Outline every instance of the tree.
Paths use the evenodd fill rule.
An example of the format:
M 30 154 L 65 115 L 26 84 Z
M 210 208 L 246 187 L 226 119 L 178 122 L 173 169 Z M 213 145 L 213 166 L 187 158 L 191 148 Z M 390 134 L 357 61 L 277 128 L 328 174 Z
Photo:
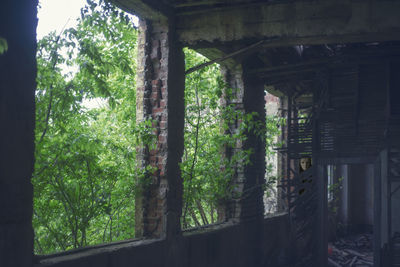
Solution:
M 82 11 L 82 15 L 77 27 L 65 30 L 59 35 L 52 33 L 39 41 L 37 58 L 38 68 L 36 99 L 36 134 L 35 169 L 32 180 L 34 187 L 34 211 L 33 224 L 35 231 L 35 252 L 46 253 L 116 240 L 134 237 L 134 204 L 135 182 L 137 174 L 135 163 L 137 135 L 135 112 L 135 84 L 134 80 L 136 39 L 136 30 L 128 17 L 109 3 L 88 1 L 88 5 Z M 105 100 L 109 103 L 89 109 L 84 106 L 84 102 L 90 99 Z M 78 68 L 76 73 L 65 73 L 65 66 Z
M 184 153 L 182 161 L 181 168 L 184 185 L 183 226 L 185 228 L 202 224 L 207 224 L 216 222 L 216 204 L 219 198 L 222 198 L 228 185 L 228 177 L 218 176 L 217 174 L 221 173 L 222 162 L 221 153 L 222 138 L 221 131 L 221 118 L 219 101 L 222 94 L 223 86 L 222 78 L 218 66 L 214 64 L 191 74 L 186 77 L 185 94 L 185 140 Z M 186 66 L 189 68 L 202 62 L 206 59 L 192 50 L 185 49 L 185 54 Z
M 217 64 L 213 64 L 190 74 L 186 76 L 185 101 L 186 110 L 185 117 L 185 148 L 181 168 L 184 185 L 183 228 L 203 225 L 216 222 L 218 217 L 217 207 L 235 197 L 234 190 L 231 180 L 234 175 L 236 166 L 240 164 L 250 164 L 251 149 L 237 151 L 229 158 L 223 157 L 222 150 L 236 147 L 238 139 L 244 141 L 247 133 L 252 132 L 266 140 L 267 146 L 267 157 L 271 157 L 273 153 L 271 149 L 276 136 L 279 132 L 276 117 L 267 117 L 266 129 L 259 120 L 257 113 L 245 114 L 235 108 L 235 104 L 228 104 L 222 108 L 220 100 L 223 93 L 225 98 L 231 98 L 232 90 L 224 83 Z M 192 50 L 186 49 L 185 56 L 187 69 L 204 62 L 205 58 L 201 56 Z M 230 125 L 236 121 L 241 121 L 240 127 L 237 132 L 230 132 Z M 273 179 L 269 179 L 268 188 L 273 185 Z M 268 166 L 267 171 L 271 170 L 272 166 Z
M 0 55 L 6 52 L 7 52 L 8 48 L 8 43 L 6 39 L 1 37 L 0 38 Z
M 145 174 L 152 171 L 150 166 L 144 170 L 137 169 L 136 145 L 154 145 L 154 133 L 151 120 L 136 125 L 136 106 L 135 67 L 137 31 L 127 15 L 106 1 L 87 0 L 87 6 L 82 9 L 78 27 L 66 29 L 58 35 L 52 33 L 39 41 L 37 58 L 38 68 L 36 99 L 36 132 L 35 168 L 32 181 L 34 188 L 34 209 L 33 224 L 35 232 L 35 253 L 43 254 L 134 237 L 134 201 L 138 183 L 146 183 Z M 246 131 L 254 131 L 263 136 L 267 133 L 256 119 L 257 114 L 241 114 L 231 105 L 221 108 L 220 100 L 223 90 L 229 98 L 229 89 L 222 81 L 218 65 L 214 64 L 186 76 L 185 107 L 185 148 L 181 166 L 184 187 L 183 226 L 188 227 L 217 222 L 217 206 L 231 197 L 233 189 L 231 183 L 237 161 L 249 162 L 250 150 L 239 152 L 229 159 L 222 157 L 223 147 L 234 147 L 237 140 L 245 138 Z M 189 49 L 185 49 L 186 65 L 191 67 L 205 61 L 204 57 Z M 225 134 L 230 123 L 239 118 L 242 122 L 242 127 L 237 133 Z M 89 108 L 86 104 L 89 100 L 101 103 Z

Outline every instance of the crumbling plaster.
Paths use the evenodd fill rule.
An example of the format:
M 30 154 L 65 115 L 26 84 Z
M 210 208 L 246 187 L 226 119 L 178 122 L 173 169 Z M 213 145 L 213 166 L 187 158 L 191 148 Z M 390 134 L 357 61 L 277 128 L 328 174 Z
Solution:
M 187 44 L 192 45 L 205 42 L 211 45 L 217 43 L 226 43 L 247 40 L 266 40 L 265 46 L 285 46 L 303 44 L 341 43 L 375 41 L 400 40 L 400 20 L 400 2 L 392 1 L 369 1 L 329 0 L 327 1 L 282 1 L 262 2 L 236 6 L 177 15 L 177 29 L 180 41 Z

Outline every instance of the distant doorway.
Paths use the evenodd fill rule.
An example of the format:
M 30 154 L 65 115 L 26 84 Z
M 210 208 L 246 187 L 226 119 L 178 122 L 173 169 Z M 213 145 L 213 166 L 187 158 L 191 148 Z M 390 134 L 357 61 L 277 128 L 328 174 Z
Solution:
M 327 228 L 328 248 L 328 266 L 373 266 L 374 262 L 374 194 L 374 164 L 343 164 L 341 165 L 327 165 L 325 169 L 327 182 L 327 208 L 328 224 Z

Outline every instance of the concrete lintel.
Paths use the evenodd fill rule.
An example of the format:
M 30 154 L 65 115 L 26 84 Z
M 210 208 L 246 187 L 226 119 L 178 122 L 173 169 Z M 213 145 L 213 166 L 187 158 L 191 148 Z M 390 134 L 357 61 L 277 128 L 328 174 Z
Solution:
M 256 3 L 252 5 L 229 7 L 190 14 L 177 14 L 177 29 L 180 41 L 190 46 L 200 43 L 230 43 L 243 40 L 251 41 L 264 40 L 269 40 L 267 46 L 286 46 L 300 44 L 348 43 L 353 42 L 366 42 L 396 40 L 400 40 L 400 2 L 384 0 L 377 1 L 326 0 L 328 1 L 292 2 L 279 3 L 269 2 Z
M 159 21 L 163 22 L 168 20 L 168 18 L 172 17 L 174 13 L 173 8 L 165 4 L 160 1 L 154 0 L 112 0 L 117 6 L 126 11 L 133 14 L 138 16 L 143 19 L 147 19 L 153 21 Z

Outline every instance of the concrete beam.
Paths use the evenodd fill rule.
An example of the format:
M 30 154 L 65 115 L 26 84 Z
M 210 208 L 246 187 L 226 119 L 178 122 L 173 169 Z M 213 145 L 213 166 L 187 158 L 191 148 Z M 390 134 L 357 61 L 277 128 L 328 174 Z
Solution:
M 143 19 L 154 21 L 165 21 L 169 18 L 173 16 L 174 12 L 172 8 L 161 1 L 155 0 L 112 0 L 117 6 L 126 11 L 130 13 L 138 16 Z
M 218 43 L 228 43 L 243 40 L 254 42 L 258 40 L 269 40 L 266 46 L 288 46 L 302 44 L 310 45 L 315 44 L 383 41 L 394 40 L 400 40 L 400 2 L 387 0 L 377 1 L 335 0 L 325 0 L 327 1 L 293 2 L 267 2 L 233 6 L 224 8 L 204 10 L 188 13 L 177 13 L 177 29 L 180 41 L 190 46 Z

